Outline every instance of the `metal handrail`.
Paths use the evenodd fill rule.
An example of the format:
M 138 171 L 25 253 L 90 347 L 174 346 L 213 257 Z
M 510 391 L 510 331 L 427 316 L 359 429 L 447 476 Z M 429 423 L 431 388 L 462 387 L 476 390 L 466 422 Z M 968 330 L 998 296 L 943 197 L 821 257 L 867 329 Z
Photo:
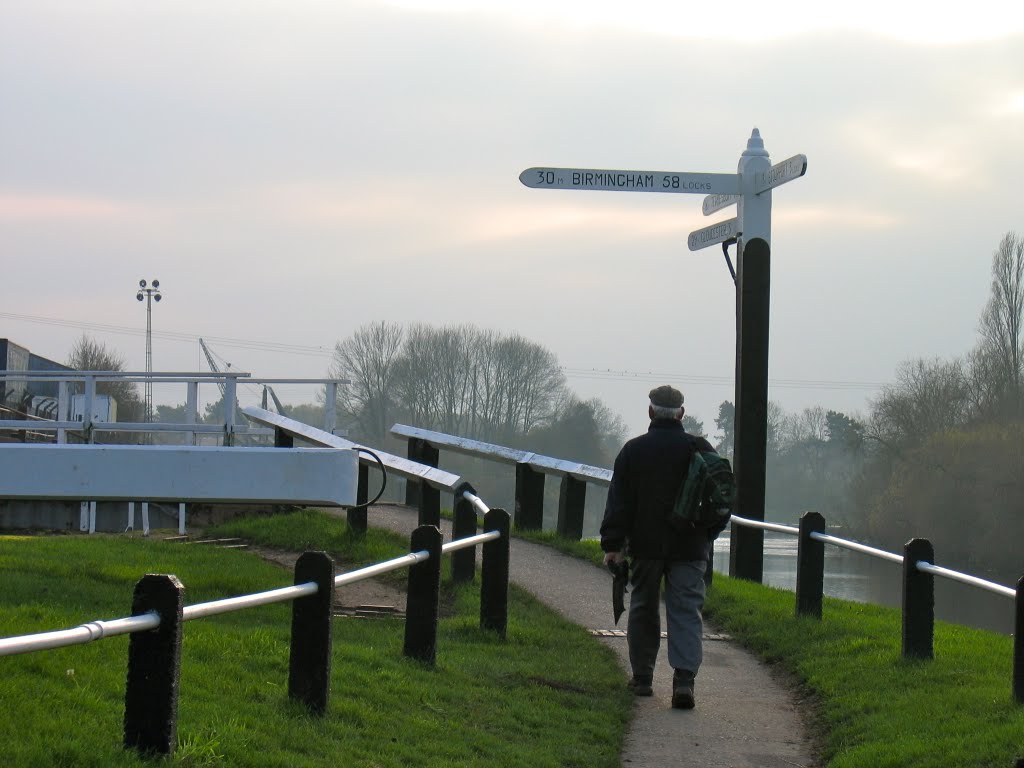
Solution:
M 316 594 L 319 588 L 317 582 L 308 582 L 303 584 L 256 593 L 191 605 L 183 607 L 183 622 L 204 617 L 221 614 L 248 608 L 288 601 Z
M 446 554 L 452 552 L 472 547 L 479 543 L 483 543 L 500 538 L 500 531 L 491 531 L 469 537 L 454 540 L 442 546 L 442 553 Z
M 487 514 L 491 509 L 477 496 L 468 490 L 463 492 L 462 497 L 468 501 L 482 514 Z
M 826 534 L 816 531 L 810 533 L 811 538 L 843 548 L 867 554 L 875 557 L 893 562 L 902 564 L 904 560 L 903 556 L 866 545 Z
M 81 644 L 108 637 L 135 632 L 156 629 L 160 623 L 160 616 L 154 611 L 141 615 L 111 620 L 99 620 L 86 623 L 74 628 L 5 638 L 0 638 L 0 656 L 5 656 Z
M 1016 590 L 999 584 L 932 564 L 925 561 L 917 561 L 916 566 L 917 570 L 939 576 L 984 589 L 988 591 L 1014 599 L 1016 598 Z
M 968 574 L 935 565 L 926 561 L 918 561 L 914 564 L 916 570 L 963 583 L 1014 599 L 1017 594 L 1015 589 Z M 881 559 L 900 564 L 904 563 L 904 556 L 813 530 L 809 535 L 813 539 L 842 548 L 866 554 Z M 730 519 L 740 525 L 792 535 L 799 535 L 800 530 L 796 527 L 754 520 L 733 515 Z
M 745 518 L 736 515 L 732 515 L 729 520 L 744 526 L 788 534 L 795 535 L 799 535 L 799 528 Z
M 269 384 L 323 384 L 331 388 L 351 383 L 349 379 L 279 378 L 253 378 L 251 373 L 239 371 L 205 372 L 125 372 L 99 371 L 16 371 L 0 370 L 0 382 L 44 382 L 50 385 L 84 384 L 87 398 L 97 394 L 88 392 L 98 383 L 110 382 L 176 384 L 186 384 L 196 387 L 213 383 L 223 386 L 225 382 L 234 382 L 234 386 Z M 62 433 L 114 432 L 135 433 L 173 432 L 189 434 L 226 434 L 257 436 L 268 436 L 274 434 L 271 430 L 234 422 L 229 412 L 221 422 L 214 424 L 198 423 L 198 414 L 191 414 L 195 421 L 173 422 L 114 422 L 94 421 L 88 417 L 83 421 L 48 419 L 26 414 L 24 419 L 0 419 L 0 431 L 17 431 L 32 429 L 46 433 L 57 432 L 59 442 L 64 442 Z M 329 416 L 330 432 L 334 427 L 333 416 Z M 64 393 L 57 398 L 64 399 Z
M 451 435 L 444 433 L 401 424 L 394 424 L 390 431 L 393 435 L 408 439 L 415 438 L 424 440 L 431 445 L 465 455 L 508 464 L 525 464 L 535 471 L 562 477 L 568 477 L 584 482 L 607 487 L 610 483 L 612 470 L 542 455 L 524 450 Z
M 4 638 L 0 638 L 0 657 L 85 643 L 112 636 L 156 629 L 162 623 L 159 614 L 155 610 L 141 615 L 109 620 L 97 620 L 68 629 Z M 259 606 L 289 601 L 316 594 L 320 587 L 315 581 L 302 584 L 191 605 L 183 608 L 182 620 L 187 621 Z M 335 586 L 344 586 L 381 574 L 429 560 L 430 551 L 422 550 L 333 577 Z M 441 546 L 442 555 L 500 538 L 501 532 L 496 530 L 457 540 Z
M 423 550 L 407 555 L 347 573 L 336 576 L 334 580 L 335 586 L 341 586 L 357 582 L 366 578 L 416 564 L 428 560 L 430 555 L 428 551 Z

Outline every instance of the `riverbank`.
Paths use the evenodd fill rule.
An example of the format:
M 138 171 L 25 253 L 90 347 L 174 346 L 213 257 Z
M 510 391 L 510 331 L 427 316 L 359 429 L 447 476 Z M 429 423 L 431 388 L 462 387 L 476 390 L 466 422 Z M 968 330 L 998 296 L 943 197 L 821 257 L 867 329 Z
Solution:
M 793 592 L 735 579 L 716 573 L 705 612 L 723 630 L 767 662 L 789 673 L 807 694 L 810 720 L 827 768 L 1013 768 L 1024 753 L 1024 707 L 1012 701 L 1012 639 L 997 633 L 941 622 L 935 625 L 934 661 L 909 661 L 901 657 L 901 615 L 896 609 L 829 598 L 824 599 L 823 619 L 796 618 Z M 599 563 L 601 554 L 596 542 L 563 542 L 549 534 L 529 537 Z
M 813 724 L 819 732 L 823 755 L 829 768 L 971 768 L 982 766 L 1012 768 L 1024 751 L 1024 707 L 1012 700 L 1012 639 L 990 632 L 937 621 L 933 661 L 904 660 L 901 655 L 901 616 L 895 609 L 825 598 L 822 620 L 794 617 L 794 593 L 717 575 L 706 610 L 716 623 L 768 662 L 779 665 L 795 676 L 815 700 Z

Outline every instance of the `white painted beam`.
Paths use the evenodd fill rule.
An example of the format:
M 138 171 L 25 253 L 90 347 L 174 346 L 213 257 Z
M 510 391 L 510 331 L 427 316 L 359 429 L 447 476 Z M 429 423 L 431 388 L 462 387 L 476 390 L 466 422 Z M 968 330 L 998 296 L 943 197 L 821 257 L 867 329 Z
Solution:
M 102 445 L 0 444 L 0 499 L 105 500 L 138 500 L 173 502 L 299 504 L 344 506 L 355 505 L 358 459 L 354 450 L 179 446 L 120 446 Z

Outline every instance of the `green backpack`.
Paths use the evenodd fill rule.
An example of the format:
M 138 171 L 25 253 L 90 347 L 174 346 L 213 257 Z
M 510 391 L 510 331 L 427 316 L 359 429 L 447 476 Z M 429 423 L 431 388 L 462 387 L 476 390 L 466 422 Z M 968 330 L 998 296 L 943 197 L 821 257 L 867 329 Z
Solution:
M 702 451 L 695 448 L 688 468 L 687 475 L 678 493 L 668 517 L 669 524 L 678 531 L 691 531 L 695 529 L 712 529 L 724 524 L 730 517 L 736 494 L 735 480 L 729 460 L 712 451 Z

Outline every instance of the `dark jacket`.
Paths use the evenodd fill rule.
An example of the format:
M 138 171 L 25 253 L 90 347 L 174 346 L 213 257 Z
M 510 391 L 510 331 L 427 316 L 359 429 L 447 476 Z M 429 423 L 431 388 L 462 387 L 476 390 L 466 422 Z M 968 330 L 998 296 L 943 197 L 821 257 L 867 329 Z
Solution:
M 677 532 L 667 524 L 667 517 L 685 477 L 695 447 L 705 451 L 714 449 L 704 438 L 687 434 L 678 419 L 652 419 L 647 433 L 629 440 L 623 447 L 616 458 L 601 529 L 601 546 L 605 552 L 624 551 L 638 558 L 693 561 L 708 559 L 710 542 L 717 533 L 704 530 Z

